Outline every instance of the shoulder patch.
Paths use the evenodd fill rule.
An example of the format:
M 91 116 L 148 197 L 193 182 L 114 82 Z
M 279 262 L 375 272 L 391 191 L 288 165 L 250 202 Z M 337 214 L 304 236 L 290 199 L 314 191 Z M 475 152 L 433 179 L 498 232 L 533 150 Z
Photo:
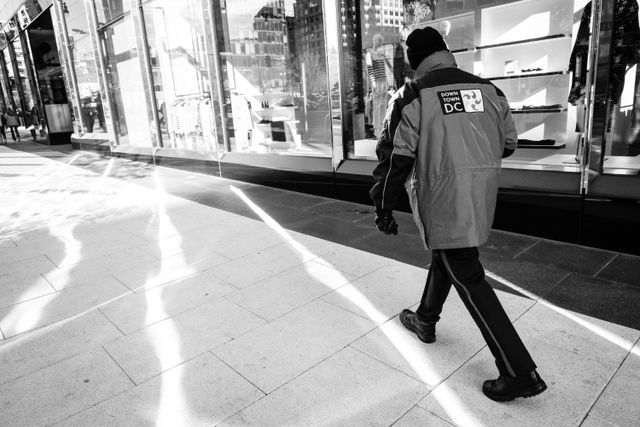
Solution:
M 468 89 L 464 90 L 455 90 L 441 91 L 437 92 L 443 114 L 463 113 L 464 112 L 469 113 L 484 112 L 484 105 L 481 89 Z

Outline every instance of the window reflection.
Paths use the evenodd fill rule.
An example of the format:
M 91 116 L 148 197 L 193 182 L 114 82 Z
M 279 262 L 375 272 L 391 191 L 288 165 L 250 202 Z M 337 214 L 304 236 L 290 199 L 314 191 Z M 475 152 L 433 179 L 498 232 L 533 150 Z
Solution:
M 65 18 L 69 40 L 69 48 L 73 70 L 76 75 L 80 103 L 79 107 L 83 129 L 84 134 L 103 133 L 107 132 L 104 106 L 102 97 L 94 46 L 91 39 L 87 15 L 83 0 L 66 0 Z
M 98 17 L 98 25 L 103 25 L 117 18 L 130 9 L 129 4 L 129 0 L 95 0 L 97 19 Z
M 217 1 L 213 2 L 220 14 L 222 36 L 219 40 L 219 49 L 222 60 L 222 75 L 225 91 L 225 109 L 230 143 L 232 151 L 302 154 L 331 156 L 330 121 L 323 15 L 321 1 L 287 0 L 267 1 L 263 0 Z
M 112 101 L 111 110 L 114 117 L 115 130 L 118 136 L 118 142 L 122 145 L 130 145 L 148 147 L 153 145 L 153 131 L 154 124 L 152 115 L 148 108 L 146 92 L 142 77 L 144 73 L 136 45 L 136 36 L 131 15 L 125 15 L 123 18 L 100 30 L 100 36 L 105 57 L 107 81 Z
M 177 2 L 173 0 L 155 0 L 144 4 L 143 8 L 157 105 L 160 128 L 164 147 L 203 151 L 215 151 L 217 147 L 216 125 L 213 107 L 212 90 L 207 67 L 207 38 L 212 36 L 209 27 L 205 32 L 202 3 L 198 0 Z
M 640 36 L 639 21 L 640 11 L 636 0 L 617 0 L 614 9 L 611 51 L 611 73 L 609 79 L 609 90 L 611 107 L 609 121 L 611 130 L 604 160 L 604 172 L 623 170 L 633 170 L 636 174 L 640 169 Z
M 341 0 L 344 60 L 346 75 L 344 93 L 349 101 L 346 109 L 349 116 L 345 121 L 351 129 L 345 132 L 347 155 L 352 158 L 375 159 L 375 149 L 384 119 L 387 104 L 394 92 L 413 76 L 406 55 L 405 38 L 416 28 L 432 27 L 440 32 L 454 56 L 459 68 L 487 79 L 504 92 L 510 103 L 519 138 L 519 150 L 503 163 L 517 167 L 546 165 L 577 172 L 580 129 L 576 129 L 577 108 L 567 102 L 571 83 L 570 54 L 585 0 L 454 1 L 418 0 Z

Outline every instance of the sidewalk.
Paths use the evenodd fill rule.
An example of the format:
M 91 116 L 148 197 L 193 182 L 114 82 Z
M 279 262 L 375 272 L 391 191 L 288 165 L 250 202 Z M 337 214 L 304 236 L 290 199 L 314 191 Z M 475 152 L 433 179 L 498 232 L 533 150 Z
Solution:
M 520 426 L 636 426 L 640 419 L 640 258 L 497 231 L 481 251 L 488 275 L 550 388 L 538 397 L 498 405 L 482 396 L 481 381 L 498 375 L 480 333 L 454 291 L 448 298 L 434 345 L 423 344 L 401 326 L 396 315 L 404 308 L 417 306 L 426 276 L 428 259 L 417 238 L 409 215 L 399 214 L 401 236 L 387 237 L 372 229 L 370 207 L 119 159 L 105 159 L 91 153 L 24 143 L 0 147 L 0 415 L 3 426 L 212 425 L 302 426 L 313 425 L 448 426 L 453 425 Z

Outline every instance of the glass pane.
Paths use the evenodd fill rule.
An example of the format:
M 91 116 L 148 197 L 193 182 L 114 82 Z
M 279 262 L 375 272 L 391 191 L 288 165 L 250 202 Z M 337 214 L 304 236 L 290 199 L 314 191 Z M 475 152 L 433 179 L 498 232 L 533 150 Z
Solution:
M 154 126 L 148 106 L 143 78 L 143 74 L 136 44 L 136 36 L 131 16 L 127 15 L 123 18 L 100 30 L 100 36 L 102 41 L 106 65 L 106 72 L 112 103 L 111 109 L 114 119 L 119 144 L 149 147 L 152 146 L 152 126 Z
M 90 34 L 87 12 L 84 5 L 84 0 L 66 0 L 65 18 L 67 26 L 72 67 L 75 72 L 78 87 L 77 88 L 80 101 L 79 108 L 83 126 L 83 133 L 88 134 L 97 133 L 102 134 L 107 132 L 104 107 L 100 87 L 96 54 Z
M 225 91 L 225 112 L 230 146 L 233 151 L 271 153 L 302 154 L 317 156 L 331 156 L 331 120 L 329 101 L 322 7 L 321 1 L 269 0 L 215 1 L 214 7 L 222 20 L 218 45 L 222 62 L 221 72 Z
M 347 155 L 353 158 L 375 159 L 375 149 L 389 98 L 408 79 L 414 78 L 406 54 L 406 37 L 416 28 L 433 27 L 442 34 L 460 69 L 487 79 L 504 92 L 511 105 L 513 116 L 519 136 L 519 148 L 514 155 L 504 161 L 504 165 L 537 169 L 541 167 L 578 172 L 579 140 L 582 130 L 575 125 L 580 109 L 568 102 L 571 80 L 570 59 L 582 12 L 587 0 L 455 1 L 412 0 L 346 0 L 342 12 L 346 22 L 354 21 L 353 31 L 344 31 L 346 97 L 353 96 L 352 117 L 344 123 L 352 123 L 352 141 L 346 141 Z
M 16 61 L 18 76 L 16 83 L 21 85 L 25 98 L 24 97 L 25 108 L 30 108 L 30 106 L 34 105 L 34 100 L 27 74 L 27 70 L 25 62 L 24 54 L 20 40 L 20 38 L 16 38 L 13 43 Z
M 14 74 L 14 70 L 12 64 L 10 56 L 9 47 L 6 47 L 2 52 L 5 75 L 8 81 L 6 83 L 8 86 L 6 90 L 8 96 L 12 98 L 15 109 L 20 106 L 20 100 L 17 86 Z
M 206 38 L 212 36 L 210 28 L 205 29 L 203 22 L 203 14 L 207 11 L 203 8 L 201 0 L 193 0 L 178 2 L 171 0 L 156 0 L 144 4 L 143 9 L 151 62 L 157 106 L 164 147 L 203 151 L 215 151 L 218 147 L 209 76 L 207 66 Z
M 96 10 L 98 21 L 98 26 L 101 26 L 119 17 L 125 12 L 130 10 L 129 0 L 95 0 Z
M 609 118 L 610 130 L 605 147 L 604 173 L 621 174 L 638 174 L 640 170 L 640 49 L 639 10 L 636 0 L 617 0 L 614 10 L 612 36 L 611 69 L 610 73 L 609 90 L 611 106 L 611 113 Z

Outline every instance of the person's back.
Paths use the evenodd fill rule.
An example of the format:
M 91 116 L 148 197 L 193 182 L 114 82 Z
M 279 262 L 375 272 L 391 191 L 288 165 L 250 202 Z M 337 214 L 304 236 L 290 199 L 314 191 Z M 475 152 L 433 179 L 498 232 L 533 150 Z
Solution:
M 8 110 L 5 116 L 5 119 L 8 127 L 15 127 L 19 126 L 19 124 L 18 117 L 14 111 L 10 110 Z
M 373 172 L 375 183 L 369 193 L 376 207 L 376 228 L 388 235 L 398 235 L 398 226 L 391 213 L 397 208 L 404 183 L 409 194 L 413 214 L 426 245 L 431 251 L 432 260 L 421 302 L 416 311 L 405 309 L 399 315 L 400 322 L 426 344 L 436 342 L 435 327 L 450 289 L 453 284 L 481 332 L 495 359 L 499 374 L 498 379 L 485 381 L 481 390 L 488 397 L 499 402 L 540 394 L 547 387 L 536 371 L 536 366 L 486 279 L 477 247 L 487 242 L 496 205 L 501 159 L 516 149 L 517 137 L 508 102 L 503 93 L 488 81 L 459 70 L 441 35 L 430 27 L 413 31 L 407 40 L 407 54 L 411 67 L 416 70 L 414 81 L 407 83 L 394 96 L 387 111 L 384 128 L 376 149 L 379 163 Z

